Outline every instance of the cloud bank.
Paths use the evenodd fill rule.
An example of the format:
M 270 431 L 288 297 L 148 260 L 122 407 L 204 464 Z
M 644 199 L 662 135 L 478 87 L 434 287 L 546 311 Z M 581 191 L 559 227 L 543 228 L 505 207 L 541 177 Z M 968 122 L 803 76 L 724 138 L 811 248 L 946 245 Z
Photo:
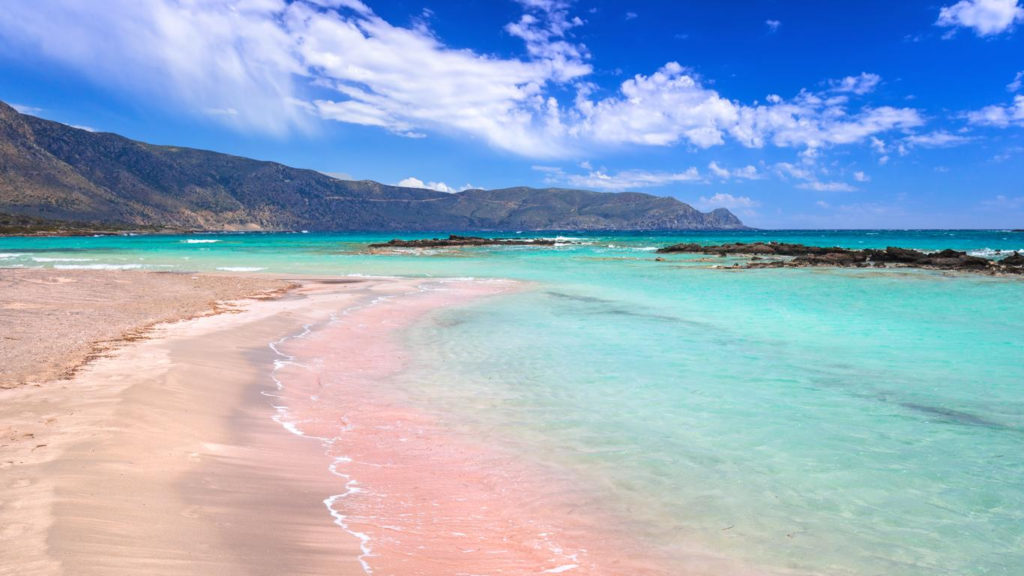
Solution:
M 724 97 L 690 69 L 671 61 L 652 73 L 634 75 L 606 94 L 587 79 L 593 74 L 590 52 L 573 34 L 586 23 L 572 14 L 569 0 L 517 0 L 523 13 L 503 30 L 524 43 L 523 57 L 501 57 L 448 47 L 422 19 L 410 27 L 393 26 L 360 0 L 107 0 L 100 11 L 88 0 L 40 0 L 7 3 L 0 25 L 0 46 L 41 55 L 45 60 L 72 67 L 102 85 L 187 111 L 242 130 L 275 135 L 312 131 L 324 121 L 375 127 L 406 137 L 419 138 L 440 134 L 476 141 L 519 155 L 540 158 L 576 157 L 588 150 L 629 146 L 684 146 L 700 150 L 733 142 L 752 149 L 767 146 L 812 149 L 860 143 L 877 134 L 921 126 L 924 121 L 916 109 L 858 104 L 853 101 L 872 92 L 882 79 L 867 73 L 833 81 L 822 92 L 802 91 L 789 100 L 773 94 L 764 104 L 744 103 Z M 977 0 L 971 9 L 953 7 L 946 18 L 992 30 L 991 19 L 971 12 L 1000 5 L 1000 0 Z M 614 176 L 594 174 L 595 183 Z

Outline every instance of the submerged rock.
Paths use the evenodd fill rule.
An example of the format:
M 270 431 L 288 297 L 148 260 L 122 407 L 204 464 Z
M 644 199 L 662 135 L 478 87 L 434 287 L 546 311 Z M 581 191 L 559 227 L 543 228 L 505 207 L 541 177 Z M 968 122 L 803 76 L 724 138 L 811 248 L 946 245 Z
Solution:
M 883 250 L 873 249 L 858 250 L 835 247 L 820 247 L 776 242 L 734 243 L 707 246 L 694 243 L 678 244 L 659 249 L 657 253 L 683 253 L 750 256 L 750 263 L 734 266 L 741 268 L 821 267 L 905 267 L 978 272 L 990 274 L 1024 274 L 1024 255 L 1016 253 L 1000 261 L 973 256 L 964 252 L 948 249 L 932 253 L 897 247 L 888 247 Z M 774 260 L 768 263 L 763 260 L 763 255 L 793 257 L 788 260 Z

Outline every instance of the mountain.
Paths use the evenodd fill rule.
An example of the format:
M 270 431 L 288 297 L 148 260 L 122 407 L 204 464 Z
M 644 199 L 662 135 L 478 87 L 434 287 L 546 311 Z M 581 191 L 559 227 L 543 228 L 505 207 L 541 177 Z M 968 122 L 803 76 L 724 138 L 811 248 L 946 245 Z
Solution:
M 94 133 L 21 113 L 0 101 L 0 212 L 10 215 L 111 225 L 152 226 L 213 230 L 553 230 L 744 229 L 744 225 L 725 208 L 703 213 L 675 199 L 638 193 L 604 193 L 556 188 L 540 189 L 521 187 L 496 190 L 469 190 L 454 194 L 385 185 L 371 181 L 344 181 L 313 171 L 196 149 L 151 145 L 108 133 Z

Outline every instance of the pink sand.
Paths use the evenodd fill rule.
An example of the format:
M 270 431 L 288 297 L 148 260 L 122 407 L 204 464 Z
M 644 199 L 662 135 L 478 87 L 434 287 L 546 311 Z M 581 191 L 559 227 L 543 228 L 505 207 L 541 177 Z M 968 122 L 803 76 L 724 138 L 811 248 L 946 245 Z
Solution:
M 362 541 L 364 570 L 375 575 L 404 574 L 668 574 L 649 560 L 651 551 L 614 528 L 614 522 L 580 506 L 582 501 L 572 497 L 575 487 L 501 451 L 445 429 L 436 419 L 404 404 L 387 382 L 406 367 L 407 357 L 398 340 L 399 332 L 438 307 L 450 306 L 516 289 L 513 283 L 461 280 L 457 281 L 422 281 L 412 293 L 408 285 L 380 285 L 375 300 L 337 314 L 335 321 L 274 346 L 288 361 L 280 363 L 274 375 L 280 384 L 278 419 L 292 430 L 324 443 L 325 462 L 339 477 L 338 492 L 324 501 L 339 526 Z

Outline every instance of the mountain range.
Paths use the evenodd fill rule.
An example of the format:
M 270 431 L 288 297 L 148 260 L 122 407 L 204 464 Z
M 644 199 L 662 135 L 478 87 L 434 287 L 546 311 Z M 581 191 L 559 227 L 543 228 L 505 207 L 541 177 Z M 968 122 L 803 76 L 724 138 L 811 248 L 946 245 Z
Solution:
M 147 144 L 110 133 L 96 133 L 21 113 L 0 101 L 0 214 L 110 226 L 151 226 L 199 230 L 472 230 L 697 230 L 746 228 L 739 219 L 725 208 L 703 213 L 674 198 L 632 192 L 606 193 L 572 189 L 520 187 L 490 190 L 474 189 L 456 193 L 392 186 L 370 181 L 341 180 L 319 172 L 203 150 Z

